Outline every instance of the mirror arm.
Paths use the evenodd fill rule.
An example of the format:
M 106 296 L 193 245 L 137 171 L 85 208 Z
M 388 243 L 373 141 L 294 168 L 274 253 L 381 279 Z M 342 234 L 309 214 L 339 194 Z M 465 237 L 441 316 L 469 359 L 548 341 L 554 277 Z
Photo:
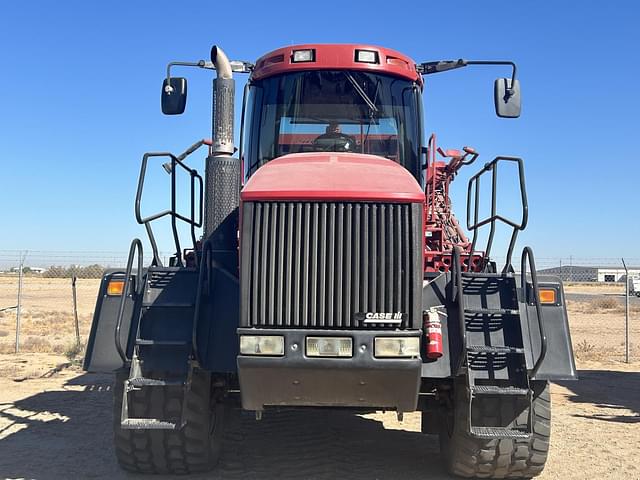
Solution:
M 516 64 L 512 61 L 467 61 L 467 65 L 510 65 L 512 68 L 511 87 L 506 89 L 507 99 L 513 95 L 513 90 L 512 86 L 515 84 L 517 68 Z
M 168 63 L 167 68 L 167 73 L 166 78 L 167 80 L 167 84 L 165 88 L 165 92 L 169 95 L 173 92 L 173 88 L 170 86 L 171 72 L 171 68 L 174 66 L 182 66 L 195 67 L 214 70 L 215 68 L 212 62 L 203 60 L 199 60 L 198 62 L 182 62 L 176 61 Z
M 185 62 L 175 61 L 167 64 L 167 75 L 166 73 L 167 85 L 165 88 L 165 92 L 169 95 L 173 92 L 173 88 L 170 86 L 171 72 L 171 68 L 175 66 L 179 66 L 194 67 L 212 70 L 215 70 L 215 65 L 210 61 L 200 60 L 197 62 Z M 255 65 L 249 62 L 243 61 L 231 61 L 232 71 L 240 73 L 251 73 L 255 67 Z
M 515 63 L 511 61 L 478 61 L 459 59 L 458 60 L 425 62 L 416 65 L 416 69 L 419 73 L 424 75 L 438 73 L 454 69 L 465 67 L 469 65 L 510 65 L 512 69 L 511 85 L 514 85 L 517 68 Z M 507 98 L 511 97 L 514 93 L 512 87 L 506 89 Z

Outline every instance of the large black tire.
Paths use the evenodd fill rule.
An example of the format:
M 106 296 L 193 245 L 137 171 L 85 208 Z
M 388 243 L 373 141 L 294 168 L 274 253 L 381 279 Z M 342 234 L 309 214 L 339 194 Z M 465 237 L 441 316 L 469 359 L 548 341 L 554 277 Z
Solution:
M 440 436 L 440 446 L 448 471 L 455 475 L 468 478 L 530 478 L 540 474 L 543 470 L 547 459 L 550 436 L 551 410 L 549 384 L 545 381 L 532 382 L 531 387 L 534 391 L 532 424 L 533 433 L 530 439 L 481 439 L 470 437 L 468 430 L 468 408 L 469 396 L 464 382 L 456 383 L 453 393 L 453 409 L 442 416 Z M 508 422 L 510 427 L 527 427 L 527 412 L 516 412 L 517 400 L 509 395 L 482 400 L 483 412 L 474 412 L 474 416 L 481 415 L 486 425 L 504 425 Z
M 221 443 L 223 411 L 223 404 L 215 402 L 212 397 L 211 376 L 208 372 L 196 369 L 193 373 L 191 387 L 186 396 L 186 404 L 184 412 L 186 424 L 181 430 L 133 430 L 120 428 L 122 401 L 124 382 L 128 377 L 128 372 L 121 371 L 116 374 L 114 391 L 114 446 L 118 462 L 123 469 L 131 472 L 161 474 L 185 474 L 209 471 L 215 466 L 219 458 Z M 183 397 L 183 387 L 147 387 L 129 393 L 128 402 L 129 416 L 133 418 L 179 418 L 182 409 Z

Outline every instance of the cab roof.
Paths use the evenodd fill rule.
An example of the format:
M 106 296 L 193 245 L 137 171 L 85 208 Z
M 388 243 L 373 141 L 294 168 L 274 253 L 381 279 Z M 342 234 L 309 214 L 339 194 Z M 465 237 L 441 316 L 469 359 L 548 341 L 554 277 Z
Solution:
M 357 70 L 375 73 L 383 73 L 404 78 L 417 83 L 422 86 L 422 76 L 417 72 L 416 64 L 411 58 L 396 51 L 382 47 L 359 44 L 303 44 L 279 48 L 264 55 L 258 59 L 251 75 L 251 80 L 259 80 L 283 73 L 314 70 Z M 308 60 L 298 62 L 294 61 L 294 51 L 313 50 L 312 54 L 307 56 Z M 370 61 L 359 61 L 359 51 L 372 52 L 362 55 Z

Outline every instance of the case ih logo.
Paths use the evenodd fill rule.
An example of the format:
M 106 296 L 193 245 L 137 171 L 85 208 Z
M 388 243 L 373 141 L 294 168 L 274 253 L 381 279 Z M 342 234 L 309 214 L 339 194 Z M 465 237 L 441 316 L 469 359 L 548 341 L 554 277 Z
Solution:
M 400 312 L 358 312 L 354 314 L 355 320 L 361 322 L 365 324 L 372 323 L 394 323 L 399 324 L 408 317 L 406 313 Z

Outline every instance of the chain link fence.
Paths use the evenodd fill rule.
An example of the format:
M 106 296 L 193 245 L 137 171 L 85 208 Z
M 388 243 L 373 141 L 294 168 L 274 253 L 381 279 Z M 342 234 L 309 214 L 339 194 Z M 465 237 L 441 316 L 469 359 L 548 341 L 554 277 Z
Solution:
M 59 252 L 37 251 L 0 251 L 0 353 L 23 352 L 35 352 L 66 353 L 70 356 L 81 347 L 88 336 L 100 280 L 106 268 L 120 268 L 126 266 L 126 252 Z
M 570 257 L 548 257 L 536 258 L 536 266 L 539 273 L 552 274 L 560 277 L 566 283 L 595 283 L 617 285 L 623 289 L 626 276 L 625 267 L 621 258 L 600 257 Z M 625 258 L 629 272 L 629 276 L 640 276 L 640 258 Z
M 78 350 L 77 339 L 79 334 L 81 346 L 85 342 L 90 328 L 101 276 L 107 268 L 125 268 L 127 252 L 62 252 L 40 251 L 0 251 L 0 353 L 29 352 L 71 353 Z M 631 359 L 640 358 L 640 314 L 640 297 L 636 297 L 632 286 L 627 310 L 625 299 L 625 278 L 633 285 L 633 278 L 638 277 L 636 289 L 640 290 L 640 258 L 625 258 L 628 276 L 621 258 L 569 257 L 540 257 L 535 259 L 538 273 L 559 276 L 564 282 L 574 349 L 579 359 L 604 359 L 625 360 L 628 352 Z M 162 254 L 164 260 L 168 259 L 168 254 Z

